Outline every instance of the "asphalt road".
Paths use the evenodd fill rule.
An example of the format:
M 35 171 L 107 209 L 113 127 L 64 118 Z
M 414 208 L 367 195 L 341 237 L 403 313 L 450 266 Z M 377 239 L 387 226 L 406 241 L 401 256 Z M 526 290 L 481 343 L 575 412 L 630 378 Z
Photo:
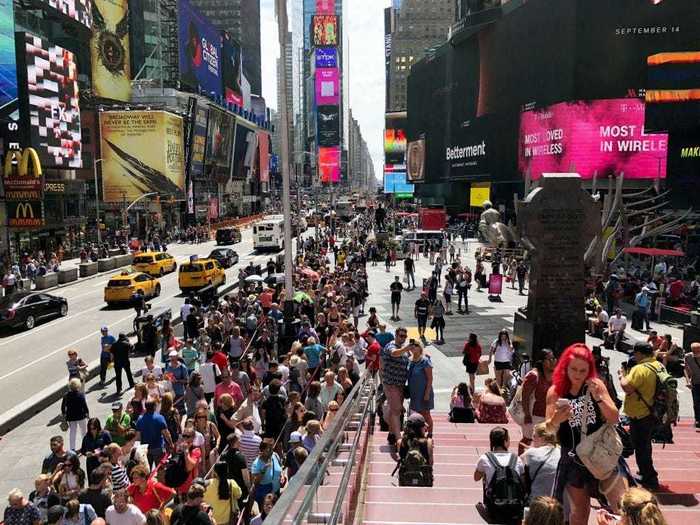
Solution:
M 104 276 L 98 278 L 77 283 L 50 293 L 68 298 L 69 311 L 67 316 L 43 322 L 30 331 L 0 332 L 0 361 L 4 364 L 0 369 L 0 416 L 50 385 L 67 377 L 66 362 L 68 349 L 77 349 L 81 357 L 88 363 L 99 358 L 99 331 L 101 326 L 106 325 L 112 334 L 131 331 L 135 314 L 133 308 L 107 308 L 103 298 L 104 288 L 110 277 Z M 256 264 L 265 264 L 271 254 L 258 254 L 253 251 L 252 229 L 245 229 L 241 243 L 230 246 L 240 255 L 239 263 L 226 271 L 228 284 L 237 281 L 239 269 L 252 261 Z M 149 302 L 153 308 L 166 307 L 171 309 L 175 318 L 184 300 L 178 286 L 177 271 L 160 279 L 162 289 L 161 296 Z M 191 255 L 207 256 L 215 246 L 214 241 L 206 243 L 168 245 L 168 251 L 177 258 L 178 264 L 189 259 Z

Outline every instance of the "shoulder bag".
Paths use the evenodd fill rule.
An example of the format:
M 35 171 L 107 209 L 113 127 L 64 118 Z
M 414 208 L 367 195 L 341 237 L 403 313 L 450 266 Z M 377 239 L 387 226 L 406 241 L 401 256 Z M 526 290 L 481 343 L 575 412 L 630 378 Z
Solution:
M 518 386 L 514 396 L 508 408 L 508 412 L 513 421 L 522 427 L 524 424 L 525 414 L 522 397 L 524 383 Z M 532 415 L 532 411 L 535 403 L 535 395 L 536 385 L 532 392 L 529 401 L 530 414 Z M 538 383 L 539 381 L 539 375 L 538 377 Z
M 597 480 L 606 480 L 614 473 L 623 450 L 622 442 L 615 426 L 606 422 L 597 430 L 591 434 L 587 433 L 589 409 L 591 399 L 590 392 L 587 392 L 584 401 L 584 406 L 582 415 L 581 440 L 576 449 L 576 454 L 582 463 Z

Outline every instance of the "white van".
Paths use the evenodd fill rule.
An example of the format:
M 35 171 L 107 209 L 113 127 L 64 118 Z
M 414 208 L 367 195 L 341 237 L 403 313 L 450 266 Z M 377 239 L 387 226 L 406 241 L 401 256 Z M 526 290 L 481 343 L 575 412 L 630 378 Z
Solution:
M 253 230 L 253 241 L 254 249 L 260 251 L 274 250 L 279 251 L 284 249 L 284 217 L 281 215 L 264 216 L 263 220 L 254 225 Z

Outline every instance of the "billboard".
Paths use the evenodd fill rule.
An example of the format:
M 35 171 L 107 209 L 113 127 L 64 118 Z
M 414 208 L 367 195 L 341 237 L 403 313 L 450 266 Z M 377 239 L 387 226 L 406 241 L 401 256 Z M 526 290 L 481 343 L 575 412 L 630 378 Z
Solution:
M 315 15 L 312 20 L 312 25 L 313 43 L 314 47 L 323 46 L 338 46 L 338 23 L 337 16 L 333 15 Z
M 258 144 L 259 150 L 258 154 L 259 158 L 259 178 L 260 182 L 269 182 L 270 178 L 270 137 L 268 133 L 262 131 L 258 131 Z
M 242 67 L 242 48 L 240 44 L 234 40 L 228 32 L 222 32 L 222 79 L 224 100 L 228 103 L 235 104 L 241 107 L 244 105 L 241 83 Z
M 237 120 L 235 138 L 233 153 L 233 166 L 232 175 L 234 179 L 245 179 L 250 175 L 251 171 L 255 166 L 255 161 L 257 153 L 257 135 L 255 130 L 243 124 L 241 120 Z
M 624 173 L 626 179 L 644 179 L 665 178 L 669 137 L 665 134 L 645 134 L 644 129 L 645 104 L 640 99 L 614 99 L 585 102 L 570 102 L 557 104 L 540 110 L 524 112 L 521 116 L 519 144 L 519 169 L 522 174 L 529 172 L 533 180 L 539 179 L 543 173 L 572 172 L 580 174 L 583 179 L 590 179 L 596 174 L 600 178 L 615 174 Z
M 425 160 L 426 146 L 424 138 L 419 140 L 408 143 L 406 156 L 407 174 L 407 180 L 410 182 L 422 182 L 425 178 Z
M 19 83 L 26 86 L 26 98 L 19 103 L 23 122 L 28 122 L 27 137 L 30 146 L 37 150 L 43 167 L 70 168 L 82 168 L 81 145 L 81 129 L 78 80 L 78 70 L 74 54 L 64 48 L 51 44 L 46 40 L 28 33 L 17 33 L 20 40 L 17 44 L 19 57 L 25 62 L 18 67 Z
M 235 126 L 235 119 L 233 115 L 210 106 L 208 119 L 206 149 L 206 176 L 215 178 L 219 182 L 226 182 L 230 178 L 232 161 L 232 149 Z
M 336 68 L 318 68 L 316 71 L 315 81 L 316 103 L 317 106 L 338 105 L 340 100 L 339 77 L 339 70 Z
M 697 128 L 700 118 L 700 52 L 689 52 L 661 53 L 648 57 L 648 82 L 645 94 L 646 107 L 645 120 L 645 131 L 686 130 Z
M 115 202 L 132 201 L 146 193 L 157 192 L 163 197 L 183 198 L 185 186 L 183 121 L 181 117 L 164 111 L 115 111 L 100 113 L 101 147 L 103 161 L 100 166 L 102 174 L 103 196 L 105 202 Z
M 91 0 L 43 0 L 43 3 L 65 16 L 89 28 L 92 26 L 92 16 L 91 12 L 92 2 Z
M 0 108 L 17 98 L 17 72 L 14 23 L 13 4 L 13 0 L 0 0 Z
M 316 0 L 316 14 L 335 14 L 335 0 Z
M 4 197 L 5 201 L 28 201 L 30 200 L 39 201 L 43 198 L 44 186 L 43 172 L 37 152 L 32 148 L 27 148 L 23 151 L 17 150 L 9 150 L 6 155 L 5 160 L 2 180 L 4 189 Z
M 190 173 L 193 179 L 201 179 L 204 175 L 204 169 L 207 139 L 208 108 L 198 105 L 196 109 L 194 125 L 192 137 L 192 147 Z
M 44 224 L 43 201 L 28 201 L 14 202 L 6 202 L 8 226 L 12 228 L 22 229 L 42 227 Z
M 414 185 L 407 182 L 407 177 L 405 171 L 384 172 L 384 193 L 391 194 L 413 194 L 415 189 Z
M 333 47 L 319 47 L 315 49 L 315 68 L 338 68 L 337 49 Z
M 191 5 L 188 0 L 178 0 L 178 26 L 180 79 L 182 83 L 194 90 L 200 90 L 209 96 L 220 97 L 222 90 L 221 57 L 222 53 L 221 36 L 218 30 L 212 25 L 210 21 Z
M 93 0 L 92 22 L 92 36 L 90 42 L 90 47 L 92 71 L 92 87 L 94 95 L 98 97 L 122 101 L 130 101 L 131 95 L 131 75 L 129 49 L 129 19 L 128 0 Z
M 341 154 L 339 146 L 333 147 L 319 147 L 318 156 L 318 166 L 320 174 L 321 183 L 339 183 L 341 174 Z
M 319 146 L 326 147 L 338 146 L 340 143 L 340 119 L 339 106 L 317 106 L 317 139 Z
M 405 157 L 407 145 L 407 141 L 405 131 L 401 129 L 386 129 L 384 135 L 384 142 L 385 160 L 386 164 L 403 164 L 405 161 Z

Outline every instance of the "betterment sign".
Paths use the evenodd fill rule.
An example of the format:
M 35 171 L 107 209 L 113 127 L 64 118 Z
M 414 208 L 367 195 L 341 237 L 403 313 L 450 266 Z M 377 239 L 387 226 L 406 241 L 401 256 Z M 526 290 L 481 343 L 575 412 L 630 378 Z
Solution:
M 645 134 L 644 129 L 644 102 L 636 99 L 614 99 L 582 102 L 561 103 L 539 110 L 524 112 L 521 116 L 519 143 L 519 169 L 522 174 L 529 172 L 533 180 L 539 179 L 543 173 L 577 172 L 585 179 L 591 179 L 596 173 L 599 178 L 624 173 L 626 179 L 652 179 L 666 177 L 668 138 L 667 134 Z

